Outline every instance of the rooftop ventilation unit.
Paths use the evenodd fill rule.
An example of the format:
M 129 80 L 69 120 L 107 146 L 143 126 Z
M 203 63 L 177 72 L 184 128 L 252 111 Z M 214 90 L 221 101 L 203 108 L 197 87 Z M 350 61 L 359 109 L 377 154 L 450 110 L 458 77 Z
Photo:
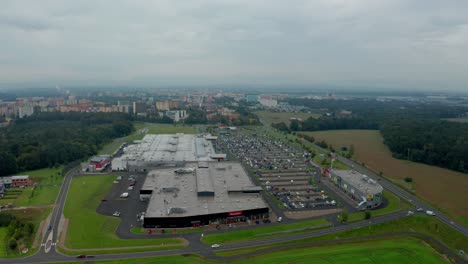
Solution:
M 168 209 L 168 215 L 175 214 L 182 214 L 186 212 L 187 212 L 186 208 L 178 207 L 172 207 Z

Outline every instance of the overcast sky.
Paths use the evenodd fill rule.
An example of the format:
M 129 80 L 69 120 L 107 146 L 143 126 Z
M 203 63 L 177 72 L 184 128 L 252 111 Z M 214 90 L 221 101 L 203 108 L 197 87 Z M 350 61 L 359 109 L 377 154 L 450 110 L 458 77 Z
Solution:
M 239 0 L 227 1 L 130 0 L 88 1 L 2 0 L 0 11 L 0 86 L 33 83 L 52 85 L 94 85 L 133 84 L 154 86 L 163 85 L 210 85 L 215 84 L 238 85 L 312 85 L 363 86 L 383 89 L 400 88 L 468 91 L 468 1 L 432 0 L 374 0 L 272 1 Z

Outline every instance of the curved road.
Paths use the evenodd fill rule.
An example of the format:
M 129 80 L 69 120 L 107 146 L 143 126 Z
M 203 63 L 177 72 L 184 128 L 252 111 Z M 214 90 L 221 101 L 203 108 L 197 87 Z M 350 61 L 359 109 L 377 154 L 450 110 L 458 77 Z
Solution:
M 273 238 L 269 238 L 243 242 L 239 243 L 223 245 L 222 250 L 228 250 L 288 242 L 301 239 L 330 234 L 342 231 L 367 227 L 372 225 L 387 222 L 407 216 L 405 212 L 399 212 L 392 214 L 374 218 L 369 221 L 365 221 L 352 224 L 339 226 L 326 229 L 307 232 L 281 237 Z M 107 260 L 130 259 L 149 257 L 186 254 L 200 254 L 207 257 L 221 260 L 221 258 L 213 254 L 213 251 L 210 247 L 199 242 L 199 234 L 190 234 L 191 239 L 188 240 L 192 243 L 187 248 L 177 250 L 161 251 L 142 252 L 115 254 L 95 255 L 91 260 Z M 77 261 L 76 257 L 63 255 L 52 251 L 48 254 L 44 254 L 42 251 L 32 256 L 20 259 L 14 259 L 0 260 L 0 263 L 27 263 L 50 262 L 64 262 Z M 438 243 L 438 246 L 442 248 L 447 254 L 456 259 L 460 264 L 464 261 L 458 257 L 442 244 Z M 327 241 L 311 242 L 312 243 L 331 243 Z M 287 244 L 278 247 L 288 248 Z M 343 239 L 344 242 L 350 239 Z M 421 234 L 417 236 L 425 236 Z M 390 234 L 390 236 L 396 234 Z M 335 242 L 342 240 L 336 240 Z M 193 243 L 197 241 L 199 243 Z
M 424 211 L 429 210 L 434 212 L 437 219 L 461 233 L 468 237 L 468 229 L 454 220 L 449 217 L 445 215 L 441 212 L 412 194 L 411 194 L 397 186 L 390 181 L 383 177 L 378 175 L 373 171 L 368 168 L 363 166 L 357 162 L 337 155 L 336 158 L 341 162 L 352 168 L 357 171 L 370 177 L 376 180 L 386 189 L 403 199 L 414 205 L 415 207 L 424 209 Z M 329 151 L 314 144 L 318 148 L 327 153 L 329 153 Z
M 51 229 L 47 231 L 42 242 L 42 246 L 38 252 L 28 257 L 15 259 L 0 259 L 0 263 L 36 263 L 59 262 L 68 262 L 77 260 L 75 256 L 68 256 L 58 252 L 56 246 L 58 235 L 59 222 L 62 214 L 71 180 L 79 171 L 74 168 L 67 173 L 63 183 L 55 206 L 53 210 L 50 223 Z M 391 214 L 375 217 L 368 221 L 364 221 L 352 224 L 336 226 L 331 228 L 307 232 L 274 238 L 263 239 L 223 245 L 222 250 L 235 249 L 279 243 L 289 242 L 295 240 L 335 233 L 342 231 L 365 227 L 398 219 L 407 216 L 407 212 L 398 212 Z M 338 160 L 348 165 L 354 167 L 354 169 L 375 179 L 379 179 L 380 184 L 386 189 L 411 203 L 417 207 L 421 207 L 427 210 L 433 210 L 436 214 L 436 218 L 468 237 L 468 230 L 448 217 L 411 194 L 402 190 L 389 181 L 379 176 L 372 171 L 353 161 L 338 156 Z M 211 247 L 200 242 L 199 234 L 198 233 L 183 235 L 190 243 L 188 247 L 179 250 L 159 251 L 95 255 L 91 260 L 106 260 L 129 259 L 157 256 L 176 255 L 193 253 L 215 258 L 220 258 L 213 255 L 213 251 Z M 442 248 L 445 252 L 458 260 L 461 263 L 465 262 L 444 246 Z M 49 246 L 46 254 L 46 245 Z M 328 152 L 326 149 L 321 150 Z

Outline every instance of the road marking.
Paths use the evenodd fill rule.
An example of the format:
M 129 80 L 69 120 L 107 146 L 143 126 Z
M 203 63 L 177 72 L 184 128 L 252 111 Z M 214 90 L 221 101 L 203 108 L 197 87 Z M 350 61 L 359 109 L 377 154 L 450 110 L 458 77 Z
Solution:
M 53 236 L 53 232 L 52 230 L 49 234 L 44 250 L 45 253 L 49 253 L 53 243 L 52 242 Z

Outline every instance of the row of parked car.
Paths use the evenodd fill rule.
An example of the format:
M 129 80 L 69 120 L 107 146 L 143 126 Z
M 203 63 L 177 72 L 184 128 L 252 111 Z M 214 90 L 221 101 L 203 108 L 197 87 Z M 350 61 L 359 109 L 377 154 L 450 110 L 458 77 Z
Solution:
M 129 191 L 133 190 L 136 183 L 136 179 L 134 175 L 130 175 L 132 176 L 129 176 L 128 181 L 129 181 L 129 185 L 127 189 Z M 129 192 L 125 192 L 120 195 L 120 198 L 128 198 L 129 196 Z M 119 180 L 120 177 L 120 181 L 122 179 L 120 175 L 117 179 Z

